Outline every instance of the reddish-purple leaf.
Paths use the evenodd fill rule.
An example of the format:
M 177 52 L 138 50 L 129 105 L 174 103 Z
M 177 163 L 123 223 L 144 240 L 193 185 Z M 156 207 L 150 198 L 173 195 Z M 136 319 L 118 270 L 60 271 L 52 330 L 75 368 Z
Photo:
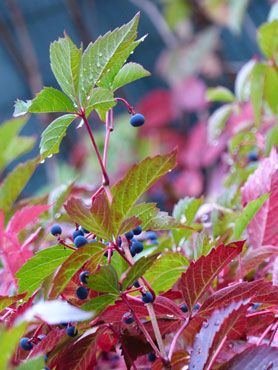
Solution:
M 278 368 L 278 349 L 264 345 L 259 346 L 254 346 L 233 357 L 231 360 L 221 366 L 219 370 L 273 370 Z
M 33 206 L 27 206 L 15 212 L 13 216 L 10 220 L 7 226 L 7 232 L 17 234 L 27 226 L 36 222 L 37 222 L 39 216 L 46 211 L 52 206 L 48 205 L 35 205 Z
M 27 293 L 27 292 L 21 294 L 13 296 L 0 296 L 0 312 L 6 308 L 19 301 L 25 297 Z
M 66 210 L 72 221 L 82 226 L 91 232 L 102 238 L 107 240 L 111 240 L 113 233 L 113 227 L 110 206 L 107 197 L 105 193 L 101 193 L 95 199 L 91 208 L 86 206 L 81 199 L 71 198 L 64 206 Z
M 200 257 L 196 262 L 192 262 L 184 274 L 182 274 L 180 281 L 180 285 L 185 302 L 191 312 L 194 306 L 201 298 L 213 281 L 225 266 L 231 262 L 241 251 L 245 241 L 238 241 L 225 246 L 223 244 L 213 250 L 206 256 Z
M 275 149 L 273 149 L 269 157 L 261 161 L 256 171 L 250 176 L 245 184 L 241 189 L 243 206 L 244 205 L 266 193 L 270 193 L 270 197 L 264 204 L 251 221 L 247 229 L 250 242 L 251 245 L 256 248 L 265 245 L 278 245 L 278 226 L 277 222 L 278 204 L 278 170 L 277 165 L 278 159 L 278 155 Z
M 50 331 L 44 339 L 33 348 L 30 354 L 30 357 L 34 357 L 42 353 L 47 353 L 53 350 L 56 346 L 62 339 L 62 338 L 66 336 L 66 329 L 62 329 L 54 328 L 54 329 Z
M 254 269 L 257 269 L 260 264 L 264 262 L 265 262 L 265 260 L 271 257 L 274 257 L 278 255 L 278 249 L 276 246 L 270 245 L 265 245 L 254 249 L 250 249 L 247 253 L 242 259 L 241 263 L 241 267 L 243 275 Z
M 196 336 L 190 361 L 189 369 L 200 370 L 207 369 L 211 369 L 212 366 L 228 335 L 240 317 L 245 314 L 248 302 L 244 303 L 241 301 L 231 303 L 230 305 L 224 308 L 214 311 L 211 316 L 203 325 L 200 331 Z
M 278 257 L 276 257 L 276 258 L 273 265 L 273 272 L 272 276 L 273 275 L 272 279 L 273 283 L 274 286 L 278 286 Z
M 103 335 L 107 330 L 110 331 L 109 329 L 99 329 L 95 334 L 88 335 L 81 339 L 67 346 L 63 352 L 58 356 L 56 362 L 56 370 L 69 370 L 67 369 L 76 370 L 89 370 L 93 369 L 96 363 L 97 357 L 98 341 L 101 335 Z

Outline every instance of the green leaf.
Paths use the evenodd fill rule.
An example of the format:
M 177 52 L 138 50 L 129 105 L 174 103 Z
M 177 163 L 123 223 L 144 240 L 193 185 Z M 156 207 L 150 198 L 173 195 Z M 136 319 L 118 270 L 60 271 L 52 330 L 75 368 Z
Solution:
M 126 217 L 130 217 L 134 216 L 141 221 L 140 224 L 143 230 L 149 229 L 156 230 L 167 230 L 185 227 L 173 217 L 169 216 L 167 212 L 162 212 L 156 207 L 155 203 L 139 203 L 132 207 L 128 213 Z M 130 228 L 125 231 L 123 232 L 129 231 Z
M 194 220 L 196 214 L 202 203 L 202 199 L 197 199 L 189 197 L 180 200 L 175 206 L 173 211 L 173 215 L 176 219 L 176 220 L 180 222 L 184 225 L 190 227 L 192 224 Z M 179 245 L 182 239 L 186 239 L 192 234 L 192 230 L 186 230 L 179 229 L 181 230 L 173 230 L 173 235 L 176 245 Z
M 69 114 L 60 117 L 54 120 L 46 129 L 42 134 L 40 144 L 40 150 L 41 158 L 44 159 L 49 156 L 54 154 L 59 153 L 60 144 L 63 138 L 66 134 L 66 130 L 71 123 L 77 116 L 73 114 Z
M 224 87 L 220 86 L 213 88 L 208 88 L 207 91 L 207 95 L 206 95 L 208 100 L 214 102 L 228 102 L 226 103 L 233 102 L 235 99 L 235 97 L 232 92 L 228 89 Z
M 72 198 L 64 205 L 64 207 L 69 216 L 72 221 L 83 226 L 85 228 L 99 237 L 108 240 L 112 240 L 114 226 L 112 222 L 112 219 L 110 207 L 106 194 L 102 193 L 95 200 L 91 208 L 88 208 L 80 199 Z
M 26 102 L 21 100 L 17 99 L 14 105 L 14 111 L 13 115 L 14 117 L 18 117 L 27 113 L 29 108 L 32 103 L 32 100 L 27 100 Z
M 2 331 L 0 335 L 0 344 L 1 348 L 0 355 L 0 370 L 5 370 L 9 369 L 9 363 L 18 345 L 19 340 L 23 336 L 26 329 L 26 323 L 23 323 L 10 329 L 5 331 Z
M 62 264 L 60 268 L 54 278 L 52 284 L 52 288 L 49 294 L 49 299 L 54 299 L 58 297 L 61 292 L 63 291 L 77 271 L 87 262 L 90 261 L 90 272 L 93 273 L 96 269 L 101 260 L 103 253 L 103 245 L 99 243 L 93 243 L 86 245 L 72 253 Z
M 239 240 L 243 232 L 246 228 L 252 219 L 262 206 L 269 197 L 269 194 L 264 194 L 258 198 L 249 202 L 242 212 L 237 218 L 235 223 L 234 230 L 232 238 L 234 240 Z
M 116 271 L 118 276 L 121 277 L 122 274 L 127 270 L 129 266 L 127 262 L 122 258 L 119 253 L 113 253 L 111 260 L 111 263 L 113 267 L 114 267 Z
M 268 131 L 266 135 L 265 152 L 266 156 L 268 156 L 270 154 L 272 147 L 277 146 L 278 148 L 278 125 L 275 125 Z
M 19 280 L 19 292 L 28 291 L 28 296 L 30 296 L 41 284 L 44 280 L 46 278 L 50 275 L 59 267 L 61 263 L 65 260 L 72 254 L 72 250 L 66 248 L 62 246 L 55 246 L 40 251 L 33 257 L 26 262 L 16 274 L 16 276 Z
M 208 122 L 208 138 L 209 142 L 212 142 L 218 138 L 221 134 L 224 128 L 226 123 L 232 112 L 233 108 L 231 104 L 227 104 L 222 106 L 213 112 L 213 114 L 209 117 Z
M 116 90 L 119 88 L 144 77 L 150 76 L 150 72 L 149 72 L 143 68 L 140 64 L 134 63 L 126 63 L 116 75 L 112 85 L 112 90 Z
M 267 66 L 266 70 L 265 79 L 264 94 L 264 98 L 269 107 L 272 111 L 274 115 L 278 115 L 278 93 L 277 95 L 278 87 L 278 74 L 276 68 L 274 67 Z
M 261 118 L 263 105 L 264 92 L 265 82 L 266 67 L 264 64 L 256 63 L 252 70 L 251 79 L 251 101 L 253 106 L 255 118 L 255 122 L 256 126 L 259 126 L 261 122 Z
M 175 167 L 176 163 L 176 150 L 166 155 L 159 155 L 151 158 L 147 158 L 138 164 L 134 165 L 127 173 L 125 177 L 117 183 L 111 188 L 112 196 L 113 194 L 112 210 L 116 224 L 120 225 L 134 204 L 157 180 Z
M 150 284 L 154 290 L 156 294 L 166 291 L 171 288 L 185 270 L 189 263 L 187 259 L 180 253 L 168 253 L 163 255 L 153 263 L 153 264 L 149 269 L 144 276 Z
M 235 94 L 237 98 L 240 102 L 244 102 L 249 100 L 250 96 L 250 79 L 253 68 L 256 63 L 253 59 L 252 59 L 243 66 L 238 73 L 236 77 L 235 84 Z
M 17 135 L 26 123 L 28 117 L 22 117 L 20 118 L 13 119 L 3 122 L 0 127 L 0 146 L 1 150 L 0 155 L 0 172 L 4 168 L 11 162 L 19 156 L 27 151 L 31 149 L 34 143 L 34 138 L 30 137 L 21 137 Z
M 62 92 L 54 88 L 50 87 L 44 87 L 37 95 L 32 101 L 32 102 L 28 109 L 28 112 L 33 113 L 41 113 L 62 112 L 75 112 L 76 110 L 71 100 Z
M 90 97 L 89 95 L 87 100 L 86 107 L 86 115 L 89 116 L 93 109 L 101 110 L 105 112 L 112 108 L 116 103 L 114 97 L 113 92 L 107 89 L 99 87 L 100 88 L 94 88 L 91 92 Z
M 106 265 L 101 267 L 99 271 L 98 271 L 94 274 L 89 276 L 87 280 L 88 284 L 87 282 L 88 287 L 95 291 L 103 293 L 111 293 L 117 296 L 118 296 L 119 292 L 118 279 L 117 273 L 113 266 L 111 265 Z
M 45 368 L 45 361 L 43 356 L 39 357 L 37 357 L 23 362 L 20 366 L 16 367 L 16 370 L 41 370 Z
M 92 88 L 102 79 L 104 75 L 109 69 L 113 68 L 113 64 L 117 62 L 117 58 L 121 59 L 121 55 L 134 41 L 137 35 L 137 28 L 139 19 L 139 15 L 136 15 L 129 23 L 108 33 L 103 36 L 98 38 L 95 43 L 91 43 L 84 52 L 82 57 L 79 90 L 79 96 L 82 103 L 86 105 L 86 99 L 91 93 Z
M 270 23 L 266 23 L 262 25 L 259 29 L 257 38 L 260 48 L 267 58 L 272 59 L 274 60 L 277 65 L 278 63 L 278 36 L 277 38 L 278 32 L 278 20 L 274 20 Z
M 63 184 L 53 189 L 54 190 L 50 192 L 48 199 L 48 204 L 53 206 L 49 209 L 49 213 L 50 217 L 54 220 L 56 216 L 60 212 L 63 205 L 67 199 L 72 190 L 74 186 L 74 181 L 70 182 L 72 183 L 67 184 Z
M 50 46 L 50 55 L 51 67 L 56 79 L 64 92 L 74 101 L 77 102 L 78 100 L 78 90 L 82 50 L 76 47 L 67 34 L 64 38 L 59 38 L 58 41 L 53 42 Z
M 22 294 L 13 296 L 0 296 L 0 309 L 1 311 L 15 303 L 16 303 L 25 297 L 25 293 Z
M 117 297 L 113 294 L 111 294 L 107 293 L 109 294 L 104 294 L 94 298 L 85 303 L 82 307 L 83 310 L 88 311 L 92 311 L 97 315 L 101 312 L 109 305 L 114 303 Z
M 130 269 L 127 274 L 122 284 L 122 289 L 123 291 L 127 289 L 130 286 L 139 278 L 143 276 L 147 271 L 154 263 L 157 259 L 159 255 L 160 254 L 153 254 L 146 257 L 142 257 L 138 260 L 135 263 Z
M 30 160 L 22 164 L 19 164 L 5 179 L 0 186 L 0 208 L 5 212 L 9 211 L 15 201 L 24 188 L 28 181 L 32 175 L 38 163 L 37 159 L 33 159 L 35 160 Z

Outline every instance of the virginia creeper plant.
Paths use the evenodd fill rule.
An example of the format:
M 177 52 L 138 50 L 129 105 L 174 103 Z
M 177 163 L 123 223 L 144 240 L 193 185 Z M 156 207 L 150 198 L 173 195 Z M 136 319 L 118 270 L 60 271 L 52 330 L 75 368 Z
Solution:
M 277 215 L 278 204 L 277 133 L 277 82 L 278 52 L 277 48 L 278 20 L 265 24 L 259 29 L 258 40 L 266 59 L 252 62 L 237 79 L 235 94 L 220 86 L 208 91 L 209 100 L 227 102 L 209 119 L 208 140 L 216 140 L 228 131 L 228 149 L 225 153 L 229 167 L 226 173 L 225 186 L 214 203 L 187 197 L 177 203 L 171 216 L 144 200 L 144 193 L 159 179 L 176 168 L 177 150 L 147 158 L 135 165 L 116 183 L 110 178 L 107 168 L 108 155 L 118 155 L 109 151 L 110 136 L 117 127 L 113 111 L 116 104 L 122 104 L 130 114 L 130 131 L 145 124 L 145 118 L 128 102 L 117 94 L 118 88 L 150 74 L 141 65 L 125 61 L 145 38 L 137 39 L 138 14 L 129 23 L 99 38 L 84 50 L 77 47 L 67 34 L 50 45 L 51 67 L 61 90 L 46 86 L 33 100 L 16 102 L 14 115 L 18 117 L 27 113 L 63 113 L 42 132 L 39 157 L 16 167 L 1 184 L 0 205 L 0 236 L 3 270 L 0 301 L 2 322 L 0 363 L 2 368 L 76 370 L 123 368 L 132 369 L 269 369 L 278 367 L 278 323 L 277 318 L 278 296 L 278 248 Z M 59 152 L 60 144 L 70 124 L 83 127 L 83 133 L 89 136 L 102 176 L 94 192 L 80 192 L 74 183 L 59 192 L 56 198 L 35 198 L 13 204 L 38 164 Z M 0 127 L 17 147 L 11 160 L 30 149 L 33 143 L 16 134 L 26 121 L 20 117 Z M 231 126 L 225 124 L 229 117 L 250 100 L 255 114 L 250 121 Z M 93 110 L 105 124 L 104 148 L 102 153 L 96 143 Z M 6 147 L 8 140 L 1 135 L 0 139 Z

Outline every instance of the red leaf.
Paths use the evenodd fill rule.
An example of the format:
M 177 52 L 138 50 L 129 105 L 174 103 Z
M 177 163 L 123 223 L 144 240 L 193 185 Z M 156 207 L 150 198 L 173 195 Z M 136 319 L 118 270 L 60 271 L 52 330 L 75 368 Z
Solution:
M 238 319 L 245 314 L 247 307 L 247 303 L 239 302 L 233 302 L 227 307 L 214 311 L 210 318 L 204 323 L 200 331 L 195 338 L 193 349 L 191 356 L 189 369 L 202 370 L 207 368 L 211 368 L 229 333 L 233 328 Z
M 196 262 L 192 262 L 185 273 L 182 274 L 180 281 L 180 285 L 185 302 L 191 312 L 194 306 L 202 297 L 214 279 L 226 265 L 230 263 L 241 251 L 245 241 L 238 241 L 240 242 L 231 243 L 226 246 L 222 244 L 218 248 L 214 249 L 206 256 L 200 257 Z
M 110 331 L 109 329 L 99 329 L 95 334 L 88 335 L 81 339 L 76 342 L 72 343 L 66 347 L 64 351 L 57 357 L 56 370 L 69 370 L 67 369 L 76 370 L 89 370 L 93 369 L 97 359 L 97 354 L 98 342 L 100 338 L 107 330 Z
M 261 345 L 263 346 L 253 347 L 247 349 L 241 353 L 235 356 L 228 362 L 221 366 L 219 370 L 264 370 L 262 369 L 269 370 L 273 370 L 278 368 L 278 349 L 269 346 Z
M 6 322 L 7 327 L 12 327 L 18 318 L 21 318 L 24 313 L 31 307 L 36 296 L 38 292 L 37 290 L 29 299 L 17 308 L 15 312 L 12 313 L 9 317 Z
M 274 246 L 270 245 L 265 245 L 254 249 L 250 249 L 244 257 L 243 257 L 241 266 L 243 275 L 246 275 L 246 273 L 254 269 L 257 269 L 260 264 L 270 257 L 275 257 L 275 255 L 278 255 L 278 248 Z
M 53 350 L 56 346 L 66 334 L 66 329 L 63 329 L 55 328 L 49 332 L 44 339 L 33 348 L 30 354 L 30 357 L 34 357 L 42 353 L 47 353 Z
M 192 112 L 205 109 L 207 107 L 206 92 L 206 86 L 202 80 L 198 78 L 192 76 L 184 80 L 179 83 L 174 85 L 173 90 L 173 100 L 177 106 L 178 110 L 185 110 L 189 112 Z
M 37 222 L 39 216 L 46 211 L 52 206 L 48 205 L 35 205 L 33 206 L 27 206 L 15 212 L 15 213 L 10 220 L 7 227 L 7 232 L 13 233 L 16 234 L 23 230 L 27 225 L 33 224 Z
M 277 166 L 278 158 L 277 152 L 273 149 L 269 157 L 261 161 L 260 165 L 254 173 L 250 175 L 247 181 L 241 190 L 242 196 L 242 201 L 244 205 L 264 194 L 269 192 L 270 196 L 249 224 L 247 229 L 250 242 L 252 246 L 256 248 L 265 245 L 278 245 L 278 227 L 277 223 L 278 203 L 278 170 Z

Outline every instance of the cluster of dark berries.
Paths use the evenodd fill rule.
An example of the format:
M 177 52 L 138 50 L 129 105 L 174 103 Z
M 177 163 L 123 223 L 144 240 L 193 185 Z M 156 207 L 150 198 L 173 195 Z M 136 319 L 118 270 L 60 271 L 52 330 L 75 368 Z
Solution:
M 186 304 L 184 303 L 185 304 L 181 304 L 180 307 L 181 311 L 185 313 L 189 312 L 188 311 L 188 308 Z M 195 309 L 195 311 L 200 309 L 201 305 L 198 303 L 196 303 L 193 308 L 194 311 Z
M 133 237 L 139 235 L 142 233 L 142 228 L 139 226 L 134 229 L 133 230 L 126 233 L 125 234 L 126 239 L 129 241 L 130 250 L 131 254 L 133 257 L 137 254 L 141 253 L 142 252 L 144 248 L 143 243 Z
M 133 115 L 132 116 L 130 119 L 130 124 L 134 127 L 138 127 L 142 126 L 145 122 L 145 118 L 142 114 L 138 113 Z

